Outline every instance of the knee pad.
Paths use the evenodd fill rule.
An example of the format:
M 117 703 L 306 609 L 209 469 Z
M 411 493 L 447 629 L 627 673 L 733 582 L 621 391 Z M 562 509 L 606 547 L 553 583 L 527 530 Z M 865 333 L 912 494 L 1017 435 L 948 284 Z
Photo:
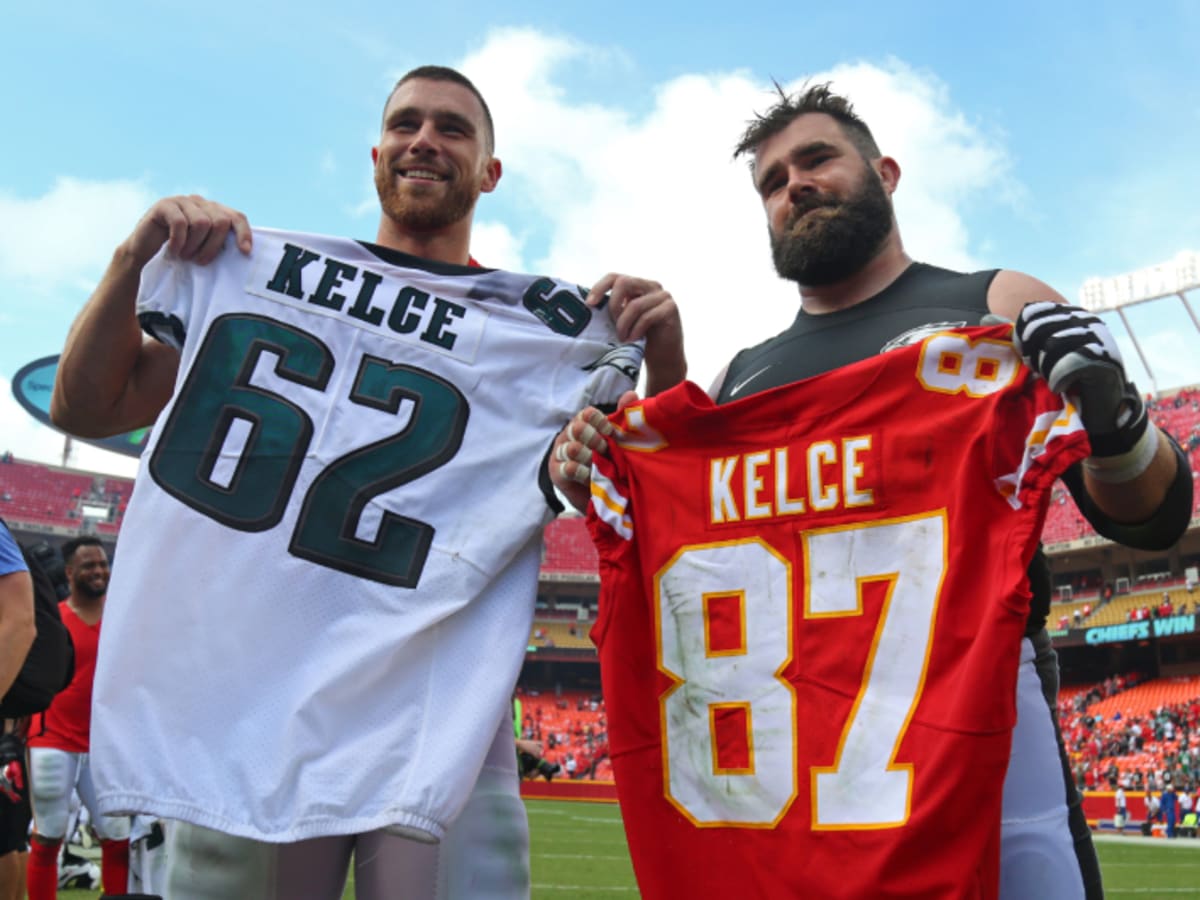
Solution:
M 61 840 L 65 837 L 75 770 L 69 755 L 63 751 L 34 748 L 30 750 L 29 783 L 30 800 L 38 834 L 50 840 Z

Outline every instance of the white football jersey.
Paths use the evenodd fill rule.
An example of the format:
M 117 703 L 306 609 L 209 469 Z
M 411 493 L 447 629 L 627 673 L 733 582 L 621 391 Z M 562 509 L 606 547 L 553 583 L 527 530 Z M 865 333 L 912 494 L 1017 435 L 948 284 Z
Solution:
M 619 344 L 607 309 L 589 309 L 581 288 L 549 278 L 440 264 L 348 240 L 256 229 L 250 257 L 229 244 L 213 265 L 197 266 L 160 254 L 144 270 L 137 310 L 146 330 L 182 349 L 178 383 L 147 444 L 118 544 L 95 682 L 91 747 L 102 809 L 109 813 L 141 812 L 267 841 L 288 841 L 395 826 L 439 838 L 466 800 L 522 664 L 534 606 L 542 528 L 550 517 L 542 461 L 558 429 L 584 405 L 612 403 L 635 383 L 642 347 Z

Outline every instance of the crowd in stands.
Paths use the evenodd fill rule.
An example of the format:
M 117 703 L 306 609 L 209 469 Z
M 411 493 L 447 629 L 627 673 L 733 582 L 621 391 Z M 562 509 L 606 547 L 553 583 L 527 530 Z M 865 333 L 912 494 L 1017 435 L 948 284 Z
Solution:
M 1130 607 L 1126 614 L 1126 622 L 1146 621 L 1155 618 L 1165 618 L 1174 615 L 1187 615 L 1190 609 L 1189 602 L 1185 600 L 1175 604 L 1169 591 L 1164 591 L 1160 601 L 1155 605 L 1144 603 Z
M 1187 582 L 1182 578 L 1167 579 L 1151 578 L 1143 582 L 1131 593 L 1114 596 L 1108 588 L 1093 602 L 1076 599 L 1052 604 L 1050 620 L 1058 629 L 1104 626 L 1195 614 L 1200 606 L 1200 586 Z M 1148 591 L 1146 585 L 1154 585 Z M 1158 591 L 1159 586 L 1167 589 Z
M 579 690 L 558 690 L 543 692 L 519 688 L 518 695 L 522 704 L 523 720 L 521 724 L 522 738 L 543 742 L 545 760 L 561 765 L 564 778 L 612 781 L 612 771 L 608 753 L 607 721 L 603 699 L 599 695 Z
M 1060 693 L 1058 710 L 1063 735 L 1078 784 L 1084 790 L 1109 790 L 1119 786 L 1128 790 L 1161 791 L 1168 783 L 1178 791 L 1193 792 L 1200 779 L 1200 676 L 1143 680 L 1136 674 L 1112 677 L 1099 684 L 1080 689 L 1065 689 Z

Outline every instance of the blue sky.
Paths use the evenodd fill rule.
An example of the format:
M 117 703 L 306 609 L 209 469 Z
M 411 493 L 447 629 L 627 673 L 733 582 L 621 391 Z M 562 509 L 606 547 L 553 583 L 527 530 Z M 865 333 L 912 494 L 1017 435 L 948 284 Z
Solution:
M 398 74 L 428 61 L 459 66 L 476 81 L 492 105 L 505 176 L 479 207 L 473 251 L 489 265 L 551 273 L 586 283 L 613 269 L 660 279 L 681 302 L 694 380 L 706 385 L 735 351 L 784 327 L 796 311 L 796 293 L 771 272 L 762 217 L 742 164 L 728 158 L 746 118 L 768 104 L 771 77 L 793 87 L 808 78 L 832 79 L 857 105 L 903 173 L 896 203 L 905 245 L 917 259 L 960 268 L 1006 267 L 1033 273 L 1073 300 L 1086 277 L 1122 274 L 1200 247 L 1200 199 L 1194 161 L 1200 142 L 1200 4 L 1187 0 L 1143 4 L 1016 2 L 1003 6 L 939 3 L 810 5 L 612 2 L 588 4 L 526 3 L 510 12 L 494 4 L 263 3 L 63 2 L 19 5 L 5 12 L 6 51 L 0 62 L 5 127 L 0 142 L 0 445 L 22 457 L 58 461 L 62 439 L 31 422 L 9 398 L 8 380 L 24 362 L 59 351 L 67 329 L 115 247 L 156 197 L 199 192 L 245 211 L 253 224 L 371 238 L 378 222 L 368 159 L 385 97 Z M 1134 327 L 1153 358 L 1160 388 L 1200 381 L 1196 333 L 1177 300 L 1138 307 Z M 128 473 L 131 467 L 101 451 L 79 448 L 72 465 Z

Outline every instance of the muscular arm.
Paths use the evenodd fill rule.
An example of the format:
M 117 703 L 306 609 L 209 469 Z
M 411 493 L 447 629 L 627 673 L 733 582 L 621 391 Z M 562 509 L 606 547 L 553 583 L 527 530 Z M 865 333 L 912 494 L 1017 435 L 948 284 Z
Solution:
M 1129 481 L 1117 484 L 1098 481 L 1084 469 L 1079 481 L 1083 491 L 1100 512 L 1116 523 L 1139 524 L 1154 518 L 1163 506 L 1169 490 L 1176 479 L 1179 461 L 1170 441 L 1161 435 L 1154 459 L 1143 473 Z M 1014 321 L 1022 307 L 1029 303 L 1048 300 L 1061 303 L 1068 302 L 1058 292 L 1040 280 L 1018 272 L 1004 270 L 997 274 L 988 291 L 988 307 L 992 313 Z
M 86 437 L 107 436 L 151 424 L 171 396 L 178 364 L 177 352 L 144 336 L 137 321 L 135 305 L 143 268 L 164 245 L 176 257 L 203 265 L 213 260 L 222 249 L 229 231 L 234 231 L 240 250 L 248 254 L 251 240 L 248 222 L 242 214 L 198 196 L 166 198 L 155 203 L 116 251 L 100 283 L 72 325 L 58 366 L 50 412 L 53 422 L 70 433 Z
M 123 244 L 116 252 L 101 281 L 71 327 L 59 362 L 50 411 L 53 422 L 69 433 L 85 437 L 106 436 L 150 425 L 170 397 L 178 364 L 178 352 L 143 335 L 134 310 L 143 263 L 139 263 Z
M 0 576 L 0 697 L 8 692 L 23 664 L 36 634 L 32 579 L 27 571 L 17 571 Z

